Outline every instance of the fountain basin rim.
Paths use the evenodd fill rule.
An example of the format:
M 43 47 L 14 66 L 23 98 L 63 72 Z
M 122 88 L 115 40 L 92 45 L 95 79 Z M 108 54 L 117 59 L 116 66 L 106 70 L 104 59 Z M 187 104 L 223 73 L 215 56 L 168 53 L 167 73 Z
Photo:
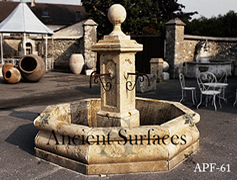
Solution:
M 46 121 L 44 117 L 49 117 L 52 110 L 52 106 L 48 106 L 34 121 L 34 126 L 41 130 L 50 132 L 53 131 L 60 134 L 65 135 L 73 136 L 77 135 L 82 136 L 82 135 L 87 136 L 94 134 L 105 135 L 110 132 L 117 132 L 122 129 L 126 130 L 132 135 L 138 135 L 140 131 L 140 133 L 148 132 L 149 129 L 154 129 L 154 133 L 158 131 L 161 136 L 166 134 L 170 134 L 170 128 L 180 126 L 185 129 L 192 125 L 194 125 L 200 121 L 200 115 L 178 102 L 167 101 L 163 100 L 159 100 L 144 98 L 136 97 L 137 100 L 151 101 L 170 104 L 183 111 L 183 114 L 160 125 L 144 125 L 137 127 L 128 128 L 118 127 L 91 127 L 84 125 L 71 123 L 71 122 L 48 118 Z M 100 98 L 87 98 L 89 99 L 78 100 L 81 101 L 87 101 L 100 100 Z M 111 140 L 121 140 L 121 138 L 116 137 L 111 137 Z M 68 104 L 67 102 L 62 104 L 58 104 L 53 106 L 56 107 L 62 105 Z M 79 102 L 75 101 L 71 103 Z M 144 140 L 148 139 L 146 137 Z M 188 121 L 191 120 L 192 122 Z
M 71 123 L 71 120 L 65 116 L 54 118 L 49 116 L 58 113 L 61 106 L 62 112 L 70 116 L 70 111 L 66 111 L 68 107 L 79 105 L 78 101 L 56 105 L 49 106 L 34 120 L 34 125 L 40 130 L 35 138 L 35 146 L 36 156 L 68 168 L 87 174 L 106 174 L 136 172 L 165 171 L 169 170 L 193 153 L 199 148 L 199 140 L 200 134 L 195 124 L 200 121 L 200 116 L 196 113 L 183 105 L 181 103 L 143 98 L 135 98 L 144 107 L 144 101 L 152 103 L 147 106 L 155 108 L 157 102 L 159 107 L 163 107 L 169 111 L 175 110 L 178 116 L 160 125 L 149 125 L 129 128 L 113 127 L 92 127 Z M 96 142 L 90 138 L 89 142 L 84 144 L 79 139 L 83 136 L 88 137 L 92 135 L 96 136 L 97 133 L 102 139 Z M 86 102 L 83 107 L 94 105 L 98 105 L 100 98 L 83 99 L 82 102 Z M 122 129 L 127 131 L 126 137 L 132 136 L 131 140 L 125 140 L 125 138 L 121 138 L 117 132 Z M 148 136 L 152 129 L 154 129 L 149 139 L 144 136 Z M 107 133 L 111 130 L 111 135 L 108 141 Z M 143 138 L 141 145 L 140 134 Z M 153 135 L 158 138 L 154 140 Z M 174 143 L 171 141 L 174 136 Z M 192 118 L 192 124 L 189 123 Z M 106 139 L 103 140 L 103 134 Z M 134 138 L 136 134 L 138 138 Z

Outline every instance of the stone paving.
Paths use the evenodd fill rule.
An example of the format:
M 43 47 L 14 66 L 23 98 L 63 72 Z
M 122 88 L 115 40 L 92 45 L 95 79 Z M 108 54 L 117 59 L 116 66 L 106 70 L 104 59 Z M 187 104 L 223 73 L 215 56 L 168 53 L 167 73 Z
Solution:
M 185 161 L 168 172 L 137 173 L 104 175 L 85 175 L 64 168 L 40 159 L 35 156 L 34 147 L 34 140 L 35 136 L 38 131 L 33 125 L 33 121 L 45 108 L 48 105 L 73 101 L 91 97 L 100 97 L 100 89 L 98 85 L 93 85 L 92 89 L 89 88 L 89 77 L 84 75 L 76 75 L 68 73 L 54 72 L 49 72 L 37 83 L 30 83 L 22 81 L 17 84 L 7 84 L 0 78 L 0 175 L 1 179 L 77 179 L 175 179 L 235 179 L 237 172 L 237 149 L 236 140 L 237 136 L 236 132 L 237 126 L 237 106 L 233 107 L 235 95 L 235 90 L 237 87 L 237 77 L 230 77 L 228 80 L 229 85 L 226 92 L 228 103 L 222 102 L 222 108 L 215 112 L 213 107 L 210 103 L 206 108 L 203 104 L 198 110 L 192 105 L 191 94 L 187 91 L 187 97 L 183 104 L 200 114 L 201 119 L 197 126 L 200 132 L 200 146 L 199 150 Z M 156 91 L 145 93 L 137 93 L 137 96 L 142 97 L 166 100 L 177 101 L 181 100 L 181 91 L 179 81 L 175 79 L 156 84 Z M 196 79 L 186 79 L 186 85 L 197 86 Z M 199 98 L 199 90 L 196 97 Z M 206 168 L 204 173 L 203 165 Z

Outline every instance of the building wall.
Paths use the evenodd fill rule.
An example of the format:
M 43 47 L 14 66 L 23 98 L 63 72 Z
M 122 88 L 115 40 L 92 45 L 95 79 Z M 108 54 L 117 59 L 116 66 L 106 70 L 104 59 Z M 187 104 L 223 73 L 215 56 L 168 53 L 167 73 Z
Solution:
M 47 60 L 46 64 L 47 66 L 46 70 L 51 70 L 53 69 L 65 71 L 70 71 L 69 62 L 70 58 L 72 54 L 83 54 L 85 62 L 87 62 L 87 69 L 91 69 L 96 70 L 97 53 L 91 51 L 91 46 L 97 42 L 97 30 L 96 32 L 97 24 L 91 20 L 87 20 L 82 26 L 80 31 L 78 30 L 79 35 L 75 37 L 70 36 L 70 32 L 67 37 L 61 37 L 53 38 L 50 36 L 47 37 L 47 51 L 46 48 L 45 34 L 43 39 L 42 35 L 36 36 L 31 36 L 27 35 L 26 42 L 32 43 L 32 54 L 35 54 L 41 57 L 46 61 L 46 50 L 47 52 Z M 4 36 L 3 50 L 5 58 L 12 58 L 18 56 L 22 56 L 23 52 L 22 43 L 22 37 L 18 36 Z M 81 31 L 83 31 L 83 35 L 79 36 Z
M 209 46 L 209 53 L 210 61 L 230 61 L 233 65 L 236 64 L 235 67 L 237 67 L 237 38 L 229 38 L 213 37 L 201 36 L 185 35 L 184 32 L 185 24 L 178 19 L 170 20 L 166 25 L 166 46 L 165 59 L 170 65 L 169 71 L 172 78 L 177 78 L 179 72 L 183 72 L 183 66 L 184 62 L 192 61 L 196 61 L 196 50 L 197 44 L 203 41 L 207 41 Z M 231 70 L 234 71 L 234 69 Z
M 77 53 L 82 54 L 83 50 L 83 43 L 82 45 L 83 40 L 82 37 L 81 39 L 77 39 L 71 40 L 69 39 L 65 40 L 59 39 L 51 41 L 48 42 L 48 48 L 49 46 L 48 53 L 48 58 L 52 58 L 53 59 L 54 69 L 58 70 L 69 71 L 70 71 L 69 64 L 70 56 L 75 53 Z
M 56 69 L 64 71 L 70 71 L 69 65 L 69 61 L 71 54 L 75 53 L 79 53 L 82 54 L 83 52 L 83 38 L 77 39 L 56 39 L 52 40 L 49 36 L 48 40 L 47 51 L 48 66 L 47 69 L 49 70 Z M 4 37 L 3 49 L 4 53 L 4 58 L 9 58 L 22 57 L 22 55 L 21 55 L 23 51 L 22 46 L 22 39 L 18 38 L 11 39 L 11 37 Z M 31 39 L 27 38 L 27 42 L 30 42 L 34 48 L 33 49 L 32 54 L 35 54 L 41 57 L 45 60 L 46 58 L 46 51 L 45 40 L 39 38 L 35 39 Z
M 21 41 L 22 40 L 16 39 L 6 39 L 6 41 L 5 39 L 3 43 L 4 57 L 8 58 L 6 57 L 12 58 L 10 57 L 18 56 L 18 46 Z M 0 53 L 1 55 L 1 51 Z
M 210 61 L 227 61 L 236 62 L 237 60 L 237 38 L 214 38 L 210 37 L 196 36 L 184 35 L 183 49 L 182 52 L 183 56 L 183 60 L 184 62 L 196 60 L 194 58 L 195 48 L 198 42 L 199 43 L 201 41 L 208 40 L 208 42 L 210 49 Z

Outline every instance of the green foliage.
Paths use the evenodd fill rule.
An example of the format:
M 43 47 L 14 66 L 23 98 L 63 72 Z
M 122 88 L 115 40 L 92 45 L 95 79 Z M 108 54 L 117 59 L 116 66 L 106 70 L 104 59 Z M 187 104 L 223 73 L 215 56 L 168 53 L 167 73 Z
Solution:
M 209 19 L 204 17 L 198 18 L 200 19 L 195 19 L 191 21 L 184 20 L 186 24 L 185 30 L 185 34 L 198 35 L 208 36 L 227 37 L 236 37 L 237 35 L 237 13 L 236 13 L 233 11 L 229 11 L 228 13 L 224 15 L 220 15 L 216 17 L 213 17 Z
M 123 32 L 127 34 L 150 34 L 163 35 L 165 31 L 165 23 L 172 18 L 182 15 L 183 18 L 186 15 L 182 11 L 183 5 L 176 2 L 179 0 L 82 0 L 83 5 L 88 13 L 89 17 L 98 23 L 98 35 L 100 36 L 108 34 L 112 31 L 112 24 L 108 20 L 107 16 L 107 12 L 110 6 L 114 4 L 120 4 L 124 6 L 127 12 L 127 16 L 126 20 L 122 25 Z

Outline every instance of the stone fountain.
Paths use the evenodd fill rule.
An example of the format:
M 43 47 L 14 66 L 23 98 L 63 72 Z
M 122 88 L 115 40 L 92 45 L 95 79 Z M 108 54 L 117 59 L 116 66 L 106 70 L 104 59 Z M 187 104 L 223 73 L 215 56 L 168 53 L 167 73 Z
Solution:
M 101 74 L 92 74 L 91 79 L 101 83 L 101 98 L 93 98 L 62 104 L 53 105 L 49 106 L 35 119 L 34 124 L 39 130 L 35 140 L 35 146 L 36 155 L 41 158 L 73 170 L 87 174 L 102 174 L 163 171 L 168 171 L 193 153 L 199 148 L 199 132 L 195 124 L 200 121 L 200 116 L 196 113 L 188 108 L 177 102 L 173 102 L 142 98 L 135 98 L 135 91 L 136 77 L 142 74 L 135 72 L 135 52 L 142 51 L 143 46 L 130 38 L 121 31 L 121 23 L 126 19 L 126 12 L 122 5 L 116 4 L 111 6 L 108 12 L 108 18 L 114 26 L 114 30 L 92 47 L 93 51 L 100 53 L 100 70 Z
M 210 61 L 210 57 L 211 57 L 209 50 L 210 48 L 207 40 L 205 41 L 201 41 L 198 43 L 197 43 L 196 47 L 195 58 L 194 58 L 196 62 L 207 63 L 211 62 Z
M 231 76 L 231 61 L 215 61 L 213 58 L 213 52 L 211 52 L 211 47 L 210 49 L 211 44 L 206 40 L 205 41 L 201 41 L 196 44 L 194 56 L 194 60 L 192 61 L 185 62 L 184 73 L 186 77 L 191 78 L 197 78 L 198 75 L 202 72 L 208 71 L 213 73 L 217 78 L 220 78 L 221 77 L 223 72 L 225 71 L 229 77 L 230 74 Z

